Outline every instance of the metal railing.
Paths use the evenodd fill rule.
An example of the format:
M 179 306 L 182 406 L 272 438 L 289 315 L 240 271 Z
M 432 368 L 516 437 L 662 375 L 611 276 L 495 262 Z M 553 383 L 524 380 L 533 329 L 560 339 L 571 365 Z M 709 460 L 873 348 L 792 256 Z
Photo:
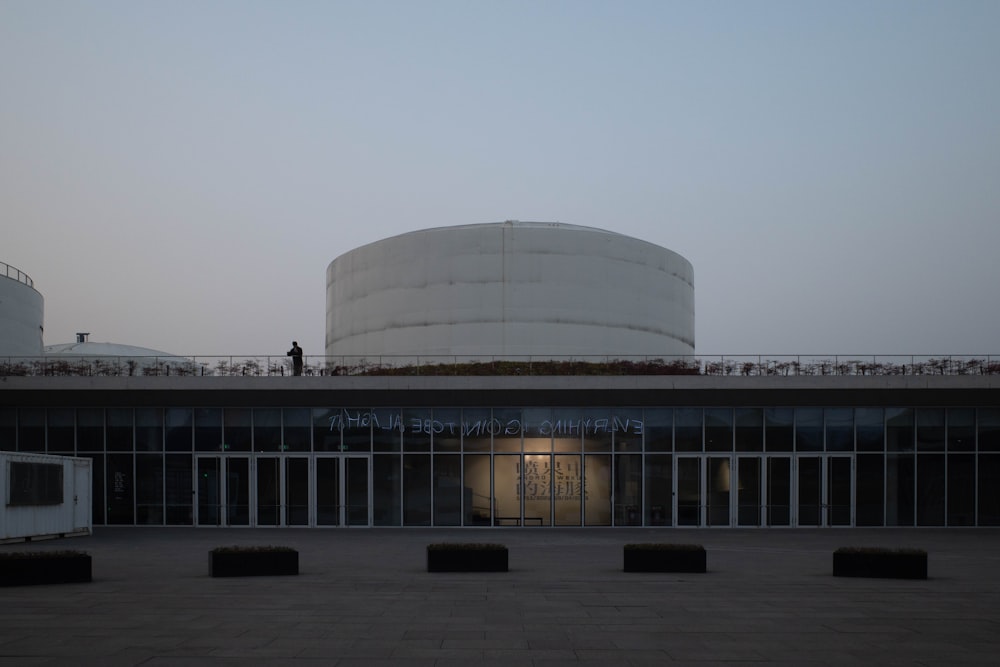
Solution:
M 506 357 L 452 356 L 415 357 L 386 355 L 366 357 L 336 356 L 306 356 L 302 376 L 605 376 L 676 375 L 750 377 L 773 376 L 855 376 L 1000 375 L 1000 355 L 811 355 L 643 356 Z M 293 376 L 291 361 L 287 356 L 98 357 L 59 354 L 45 357 L 0 357 L 0 376 L 150 376 L 259 377 Z
M 33 288 L 33 281 L 29 276 L 18 269 L 6 263 L 0 262 L 0 270 L 5 277 L 9 279 L 15 280 Z

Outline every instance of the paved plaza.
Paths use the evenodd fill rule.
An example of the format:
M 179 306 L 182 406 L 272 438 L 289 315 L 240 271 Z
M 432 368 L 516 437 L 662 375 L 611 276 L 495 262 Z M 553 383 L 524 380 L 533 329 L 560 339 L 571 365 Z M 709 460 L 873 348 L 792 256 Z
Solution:
M 93 583 L 0 588 L 0 665 L 299 665 L 440 667 L 479 664 L 544 667 L 584 663 L 609 666 L 680 664 L 702 665 L 781 664 L 994 665 L 1000 663 L 1000 529 L 709 530 L 576 528 L 299 530 L 295 529 L 97 528 L 91 537 L 0 545 L 1 550 L 83 549 L 94 556 Z M 832 551 L 839 546 L 920 547 L 930 552 L 928 581 L 832 578 Z M 209 578 L 207 560 L 211 547 L 233 545 L 288 545 L 300 551 L 299 577 Z M 709 551 L 707 574 L 638 574 L 622 572 L 622 545 L 650 541 L 701 543 Z M 510 549 L 510 573 L 427 574 L 425 545 L 440 541 L 501 541 Z

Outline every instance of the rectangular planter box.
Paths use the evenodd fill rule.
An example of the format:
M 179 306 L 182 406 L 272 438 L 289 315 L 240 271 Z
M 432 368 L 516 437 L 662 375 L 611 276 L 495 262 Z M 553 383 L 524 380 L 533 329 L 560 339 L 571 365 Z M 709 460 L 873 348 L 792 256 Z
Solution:
M 839 549 L 833 553 L 833 576 L 914 579 L 927 579 L 927 552 L 913 550 Z
M 658 545 L 627 545 L 624 549 L 624 572 L 705 573 L 707 568 L 707 555 L 704 548 L 696 545 L 685 545 L 678 547 L 668 548 Z
M 92 557 L 84 552 L 62 553 L 31 552 L 7 557 L 0 559 L 0 586 L 10 586 L 67 583 L 92 582 Z
M 508 572 L 508 551 L 506 547 L 476 549 L 459 547 L 453 549 L 430 545 L 427 549 L 427 572 Z
M 266 551 L 229 551 L 211 550 L 209 554 L 209 575 L 215 577 L 274 576 L 299 574 L 299 553 L 294 550 Z

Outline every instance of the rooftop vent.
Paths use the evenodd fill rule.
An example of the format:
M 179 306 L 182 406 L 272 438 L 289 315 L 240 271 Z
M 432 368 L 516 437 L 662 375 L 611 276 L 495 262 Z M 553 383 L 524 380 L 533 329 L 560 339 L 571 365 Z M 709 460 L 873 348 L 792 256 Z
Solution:
M 89 332 L 76 332 L 76 343 L 83 343 L 87 342 L 90 334 Z

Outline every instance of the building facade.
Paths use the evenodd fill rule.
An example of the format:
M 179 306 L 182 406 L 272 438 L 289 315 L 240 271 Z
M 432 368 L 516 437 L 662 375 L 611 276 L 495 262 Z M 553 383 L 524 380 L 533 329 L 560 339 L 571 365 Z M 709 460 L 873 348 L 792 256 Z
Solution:
M 1000 403 L 995 376 L 925 376 L 869 377 L 708 377 L 700 376 L 598 377 L 7 377 L 0 389 L 0 450 L 81 456 L 94 461 L 93 524 L 295 527 L 385 526 L 647 526 L 651 527 L 1000 526 Z

